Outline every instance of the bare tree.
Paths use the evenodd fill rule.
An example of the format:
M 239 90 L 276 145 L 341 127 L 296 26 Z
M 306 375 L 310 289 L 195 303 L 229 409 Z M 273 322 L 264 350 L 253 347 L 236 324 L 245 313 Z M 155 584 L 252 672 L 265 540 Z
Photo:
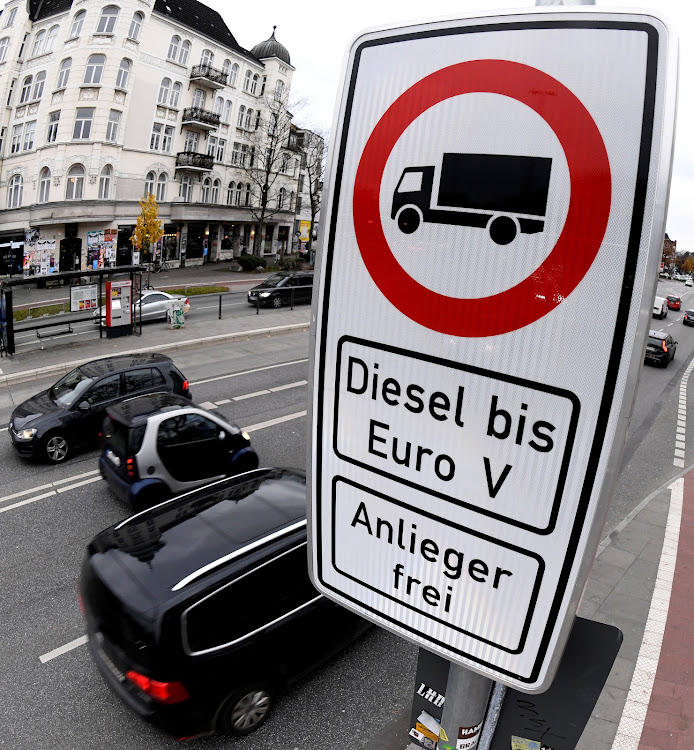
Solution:
M 302 158 L 302 165 L 306 171 L 307 185 L 309 197 L 311 217 L 309 231 L 309 238 L 307 248 L 310 254 L 313 240 L 313 230 L 317 215 L 320 209 L 326 162 L 328 136 L 326 132 L 320 130 L 312 131 L 303 129 Z

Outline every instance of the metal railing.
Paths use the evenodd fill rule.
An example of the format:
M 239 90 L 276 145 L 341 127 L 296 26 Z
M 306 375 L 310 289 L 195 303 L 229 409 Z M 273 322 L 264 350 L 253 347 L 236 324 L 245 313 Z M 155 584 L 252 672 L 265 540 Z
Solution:
M 182 123 L 193 122 L 216 127 L 220 126 L 221 118 L 219 114 L 195 106 L 193 107 L 184 108 Z
M 198 78 L 203 78 L 215 83 L 223 85 L 226 85 L 228 80 L 228 73 L 214 67 L 206 63 L 202 63 L 192 67 L 191 72 L 191 79 Z
M 191 168 L 207 170 L 211 171 L 214 163 L 214 157 L 212 156 L 196 152 L 186 151 L 184 152 L 178 152 L 176 158 L 176 167 Z

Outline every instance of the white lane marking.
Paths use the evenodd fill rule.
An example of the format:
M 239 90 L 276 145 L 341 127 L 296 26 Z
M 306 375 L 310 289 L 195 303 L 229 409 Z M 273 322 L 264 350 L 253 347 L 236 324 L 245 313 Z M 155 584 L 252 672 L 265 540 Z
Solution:
M 55 490 L 50 490 L 52 491 L 13 504 L 0 509 L 0 514 L 8 511 L 37 501 L 57 494 Z
M 307 381 L 305 380 L 300 381 L 255 392 L 234 397 L 233 397 L 232 401 L 240 401 L 262 395 L 266 395 L 272 393 L 307 385 Z M 227 399 L 226 403 L 228 403 Z
M 233 398 L 234 401 L 239 401 L 255 397 L 257 396 L 269 394 L 271 390 L 262 390 L 260 391 L 234 397 Z
M 202 402 L 198 405 L 201 407 L 208 410 L 214 410 L 218 408 L 215 404 L 209 401 L 205 401 L 207 402 Z
M 271 420 L 242 428 L 243 431 L 250 432 L 256 431 L 279 424 L 306 416 L 307 414 L 307 410 L 303 410 L 303 411 L 291 414 Z
M 53 485 L 53 483 L 49 483 L 41 486 L 31 488 L 26 490 L 14 493 L 0 498 L 0 503 L 36 492 L 40 492 L 42 490 L 51 488 Z
M 59 493 L 65 492 L 74 489 L 78 487 L 84 486 L 98 481 L 102 481 L 102 476 L 96 476 L 71 485 L 66 486 L 58 488 L 57 491 Z
M 3 373 L 3 371 L 1 367 L 0 369 L 0 375 L 4 374 Z
M 85 635 L 40 656 L 39 658 L 40 662 L 44 664 L 49 661 L 87 643 L 87 636 Z
M 663 639 L 669 606 L 677 556 L 682 511 L 684 478 L 680 478 L 670 485 L 671 495 L 665 535 L 654 589 L 644 634 L 627 698 L 618 727 L 613 746 L 623 748 L 636 748 L 639 744 L 653 687 Z
M 673 458 L 673 465 L 680 468 L 684 468 L 684 460 L 675 458 L 674 460 Z
M 202 384 L 241 376 L 269 370 L 308 362 L 308 358 L 256 368 L 250 370 L 238 372 L 206 379 L 198 381 L 190 382 L 190 386 L 194 386 Z
M 231 400 L 229 399 L 222 399 L 222 400 L 214 402 L 217 406 L 225 405 L 226 404 L 231 403 Z
M 684 449 L 687 447 L 686 446 L 685 442 L 677 440 L 675 442 L 676 448 Z
M 275 387 L 270 388 L 269 390 L 274 393 L 275 392 L 282 391 L 288 389 L 299 387 L 307 385 L 307 380 L 303 380 L 297 382 Z
M 72 481 L 81 479 L 85 477 L 89 477 L 100 473 L 98 469 L 87 472 L 69 477 L 65 479 L 59 480 L 52 483 L 54 487 L 61 485 L 66 484 Z

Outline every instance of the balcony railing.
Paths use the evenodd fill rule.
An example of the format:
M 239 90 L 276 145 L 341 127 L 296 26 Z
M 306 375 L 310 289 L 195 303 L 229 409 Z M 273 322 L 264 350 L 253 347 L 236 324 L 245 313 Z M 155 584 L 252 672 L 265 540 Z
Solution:
M 227 84 L 229 74 L 206 63 L 202 63 L 192 67 L 191 72 L 191 80 L 204 80 L 211 88 L 221 88 Z
M 208 130 L 216 129 L 219 126 L 221 118 L 219 114 L 197 107 L 184 108 L 182 124 L 193 124 L 203 129 Z
M 195 152 L 188 151 L 177 153 L 176 162 L 176 167 L 181 168 L 200 171 L 211 171 L 214 163 L 214 158 L 213 156 Z

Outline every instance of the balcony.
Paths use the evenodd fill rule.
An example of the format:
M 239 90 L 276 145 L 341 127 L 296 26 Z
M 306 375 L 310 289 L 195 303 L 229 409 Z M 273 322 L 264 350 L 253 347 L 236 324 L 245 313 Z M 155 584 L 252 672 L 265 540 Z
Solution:
M 212 156 L 196 152 L 187 151 L 185 152 L 178 152 L 176 158 L 176 168 L 180 169 L 184 169 L 192 171 L 211 171 L 213 167 L 214 157 Z
M 216 89 L 222 89 L 227 83 L 228 77 L 228 73 L 213 67 L 205 62 L 192 67 L 191 72 L 190 80 L 199 82 L 205 85 L 209 88 Z
M 220 115 L 210 111 L 197 107 L 184 108 L 183 115 L 182 124 L 195 127 L 204 130 L 209 131 L 214 130 L 219 127 L 220 121 Z

